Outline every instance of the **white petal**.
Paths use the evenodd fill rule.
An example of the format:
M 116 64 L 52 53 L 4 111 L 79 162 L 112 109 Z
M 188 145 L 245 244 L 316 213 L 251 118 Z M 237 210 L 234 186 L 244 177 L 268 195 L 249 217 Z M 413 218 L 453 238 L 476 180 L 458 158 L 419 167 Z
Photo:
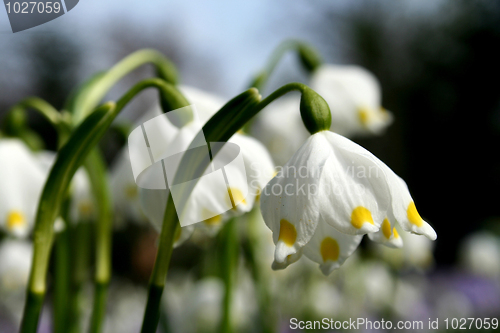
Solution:
M 272 264 L 272 269 L 275 270 L 281 270 L 296 262 L 301 258 L 302 254 L 302 248 L 300 248 L 297 252 L 286 256 L 284 260 L 277 261 L 276 257 Z M 278 243 L 276 246 L 276 250 L 275 255 L 279 252 L 285 251 L 286 253 L 287 249 L 283 247 L 287 245 L 282 243 Z M 277 256 L 280 257 L 280 255 Z
M 2 187 L 0 194 L 0 228 L 17 237 L 23 237 L 27 236 L 31 229 L 34 222 L 35 215 L 41 193 L 47 177 L 48 172 L 38 159 L 26 146 L 22 141 L 15 139 L 2 139 L 0 142 L 0 183 Z
M 322 215 L 326 222 L 340 231 L 351 235 L 371 233 L 378 231 L 390 205 L 390 196 L 384 173 L 375 161 L 371 157 L 358 153 L 365 150 L 353 142 L 337 134 L 328 131 L 324 131 L 317 134 L 323 135 L 328 142 L 332 150 L 332 154 L 326 163 L 322 174 L 320 191 L 321 209 Z
M 275 171 L 274 164 L 269 153 L 262 143 L 250 136 L 236 133 L 229 141 L 235 143 L 240 147 L 243 158 L 248 181 L 249 192 L 249 200 L 254 201 L 256 196 L 260 195 L 261 191 L 269 181 L 273 178 Z
M 384 164 L 386 168 L 387 180 L 390 188 L 392 199 L 392 208 L 389 212 L 393 217 L 401 226 L 403 230 L 420 235 L 424 235 L 431 240 L 436 240 L 437 235 L 433 228 L 425 221 L 420 216 L 416 208 L 407 186 L 405 182 Z
M 401 248 L 403 245 L 403 240 L 395 228 L 394 223 L 395 225 L 395 219 L 390 219 L 386 217 L 382 223 L 380 230 L 377 232 L 368 234 L 368 236 L 372 241 L 383 244 L 383 245 L 394 248 Z
M 225 100 L 217 95 L 209 93 L 193 87 L 183 85 L 178 87 L 192 105 L 193 104 L 198 112 L 199 119 L 203 125 L 225 104 Z
M 345 261 L 356 249 L 359 245 L 362 239 L 363 235 L 348 235 L 340 232 L 326 223 L 323 219 L 321 219 L 314 235 L 307 245 L 303 249 L 304 255 L 313 261 L 320 264 L 320 268 L 324 275 L 328 275 L 334 270 L 339 268 Z
M 279 263 L 285 262 L 286 257 L 299 251 L 312 237 L 318 223 L 320 208 L 317 196 L 320 183 L 321 172 L 324 164 L 330 155 L 330 149 L 324 137 L 320 135 L 313 135 L 305 143 L 266 186 L 261 195 L 261 204 L 262 214 L 267 226 L 273 231 L 273 240 L 276 245 L 275 260 Z M 311 174 L 312 170 L 316 174 Z
M 438 237 L 432 227 L 420 217 L 414 206 L 413 200 L 410 194 L 406 183 L 398 176 L 384 163 L 364 148 L 354 143 L 348 139 L 339 135 L 333 133 L 328 135 L 329 140 L 334 146 L 351 154 L 356 154 L 372 161 L 366 167 L 369 172 L 372 165 L 373 167 L 370 179 L 377 180 L 384 179 L 384 187 L 388 187 L 390 194 L 390 205 L 387 211 L 387 216 L 391 221 L 395 220 L 402 226 L 403 230 L 424 235 L 433 241 Z
M 33 250 L 32 245 L 29 241 L 6 239 L 0 245 L 0 290 L 5 291 L 17 291 L 25 288 L 28 281 L 32 260 Z
M 111 169 L 109 180 L 112 197 L 115 210 L 115 215 L 119 215 L 120 219 L 129 219 L 135 222 L 141 222 L 145 221 L 145 217 L 141 210 L 139 199 L 139 190 L 133 176 L 130 159 L 127 148 L 123 148 Z
M 390 113 L 382 109 L 380 104 L 381 96 L 380 84 L 375 76 L 364 68 L 357 66 L 344 66 L 324 65 L 318 68 L 311 79 L 311 87 L 321 95 L 326 100 L 330 107 L 332 115 L 332 123 L 331 130 L 343 135 L 378 134 L 382 132 L 392 121 L 392 117 Z

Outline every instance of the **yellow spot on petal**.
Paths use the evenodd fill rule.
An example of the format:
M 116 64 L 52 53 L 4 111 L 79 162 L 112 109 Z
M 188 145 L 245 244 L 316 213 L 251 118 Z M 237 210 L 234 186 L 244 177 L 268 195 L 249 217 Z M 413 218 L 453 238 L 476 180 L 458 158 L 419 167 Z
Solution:
M 229 188 L 229 191 L 232 199 L 232 203 L 233 209 L 236 209 L 236 205 L 242 203 L 246 205 L 246 202 L 245 197 L 239 189 L 235 188 Z
M 217 215 L 203 221 L 206 225 L 213 226 L 219 225 L 220 224 L 222 220 L 222 216 L 221 215 Z
M 420 216 L 418 212 L 414 203 L 415 202 L 411 202 L 408 207 L 407 210 L 407 215 L 410 222 L 418 227 L 421 227 L 423 224 L 423 220 Z
M 222 215 L 213 215 L 217 213 L 211 211 L 211 210 L 204 208 L 203 207 L 202 214 L 202 218 L 210 216 L 212 216 L 202 221 L 207 225 L 212 226 L 214 226 L 219 225 L 222 221 Z
M 371 213 L 367 208 L 361 206 L 357 206 L 353 211 L 351 215 L 351 223 L 355 228 L 360 229 L 363 225 L 365 223 L 369 223 L 373 225 L 374 223 Z
M 386 218 L 385 218 L 382 224 L 382 229 L 383 235 L 387 238 L 385 239 L 390 239 L 391 235 L 391 226 L 389 220 Z
M 26 220 L 22 212 L 15 210 L 10 212 L 9 212 L 7 216 L 7 221 L 6 225 L 8 230 L 14 230 L 15 228 L 22 227 L 26 225 Z
M 396 229 L 397 228 L 393 228 L 394 239 L 395 238 L 399 238 L 400 237 Z
M 367 108 L 366 108 L 363 107 L 358 109 L 358 118 L 361 124 L 365 127 L 366 127 L 369 121 L 369 112 Z
M 326 262 L 327 260 L 336 261 L 338 260 L 339 255 L 340 251 L 339 246 L 336 240 L 330 237 L 326 237 L 322 242 L 320 247 L 320 251 L 322 256 L 323 261 Z
M 289 222 L 285 219 L 282 219 L 280 222 L 279 238 L 277 239 L 283 241 L 286 245 L 291 246 L 295 243 L 297 236 L 297 232 L 295 226 Z
M 125 188 L 125 194 L 126 198 L 131 199 L 135 199 L 137 196 L 138 194 L 137 187 L 135 184 L 131 185 L 133 184 L 129 185 Z

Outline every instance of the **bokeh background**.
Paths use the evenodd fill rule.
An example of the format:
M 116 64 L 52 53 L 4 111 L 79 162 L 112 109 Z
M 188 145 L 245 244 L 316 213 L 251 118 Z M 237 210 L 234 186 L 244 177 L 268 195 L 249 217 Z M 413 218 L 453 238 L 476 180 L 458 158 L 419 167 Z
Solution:
M 422 216 L 432 224 L 438 235 L 434 250 L 434 264 L 416 274 L 437 285 L 455 284 L 460 297 L 473 299 L 494 296 L 486 305 L 488 315 L 500 313 L 499 275 L 495 278 L 464 268 L 462 252 L 469 236 L 484 231 L 496 237 L 497 249 L 500 235 L 500 160 L 498 147 L 500 136 L 500 52 L 500 1 L 437 0 L 377 1 L 326 0 L 268 1 L 157 1 L 83 0 L 70 13 L 39 27 L 12 35 L 5 11 L 0 10 L 0 118 L 19 100 L 31 95 L 42 97 L 59 109 L 72 89 L 93 73 L 107 68 L 131 52 L 146 47 L 156 48 L 169 57 L 178 67 L 182 82 L 229 98 L 244 90 L 255 73 L 265 65 L 274 48 L 282 41 L 291 38 L 307 41 L 316 47 L 328 63 L 361 65 L 373 72 L 381 81 L 384 107 L 394 113 L 395 121 L 381 137 L 354 139 L 385 162 L 408 183 Z M 114 273 L 140 295 L 147 281 L 154 258 L 155 233 L 145 227 L 130 225 L 116 230 L 114 245 Z M 288 54 L 280 64 L 266 91 L 290 81 L 308 81 L 294 54 Z M 188 270 L 205 249 L 199 246 L 187 244 L 174 252 L 173 265 L 181 270 Z M 132 122 L 155 103 L 155 93 L 146 93 L 131 104 L 119 119 Z M 44 138 L 47 149 L 56 149 L 56 134 L 41 117 L 30 113 L 29 125 Z M 109 95 L 109 99 L 115 99 L 137 80 L 151 75 L 151 69 L 143 68 L 126 77 Z M 124 142 L 120 136 L 110 133 L 103 142 L 107 161 L 111 163 Z M 489 258 L 500 258 L 493 251 L 483 255 Z M 287 313 L 283 311 L 280 318 L 286 323 Z M 438 315 L 429 309 L 429 317 Z M 8 314 L 0 316 L 8 323 Z M 0 311 L 8 312 L 2 304 Z

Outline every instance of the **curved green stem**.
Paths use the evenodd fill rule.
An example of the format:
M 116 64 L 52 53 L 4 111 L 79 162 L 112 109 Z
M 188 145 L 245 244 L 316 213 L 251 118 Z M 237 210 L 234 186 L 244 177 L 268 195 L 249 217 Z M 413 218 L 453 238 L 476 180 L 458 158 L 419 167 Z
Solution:
M 291 91 L 299 91 L 303 93 L 309 87 L 300 83 L 290 83 L 280 88 L 259 103 L 260 97 L 257 89 L 252 88 L 232 99 L 207 122 L 202 129 L 207 142 L 226 142 L 254 116 L 273 101 Z M 171 195 L 169 195 L 167 202 L 162 229 L 160 234 L 158 250 L 150 282 L 148 300 L 143 320 L 142 333 L 154 333 L 158 324 L 160 302 L 168 271 L 169 264 L 173 248 L 174 236 L 180 227 L 178 218 Z M 200 170 L 205 170 L 208 164 L 195 160 L 187 160 L 185 155 L 181 160 L 180 164 L 195 167 L 179 169 L 175 177 L 181 179 L 197 179 L 193 175 L 200 174 Z M 186 198 L 190 193 L 183 193 Z M 212 157 L 217 153 L 212 152 Z M 189 158 L 193 158 L 191 154 Z
M 23 100 L 19 103 L 17 105 L 24 108 L 28 108 L 36 110 L 40 114 L 47 120 L 57 129 L 62 125 L 62 117 L 60 113 L 50 104 L 44 100 L 40 98 L 36 97 L 30 97 Z
M 298 52 L 299 57 L 303 65 L 307 70 L 312 71 L 321 63 L 319 55 L 311 46 L 304 42 L 296 40 L 288 40 L 281 43 L 273 52 L 268 63 L 263 70 L 260 71 L 255 77 L 250 86 L 258 89 L 263 90 L 269 78 L 274 71 L 284 55 L 290 51 L 294 51 Z
M 37 112 L 41 115 L 55 128 L 58 133 L 59 148 L 66 141 L 69 131 L 69 125 L 65 120 L 64 116 L 55 109 L 54 107 L 44 100 L 37 97 L 30 97 L 23 100 L 12 107 L 6 119 L 6 132 L 13 136 L 21 137 L 31 148 L 38 148 L 42 143 L 41 138 L 33 131 L 27 128 L 25 110 L 31 109 Z
M 34 251 L 32 267 L 28 285 L 26 306 L 21 326 L 21 332 L 36 332 L 37 325 L 46 289 L 46 277 L 50 252 L 54 235 L 53 224 L 59 213 L 60 207 L 72 178 L 77 170 L 83 163 L 90 152 L 97 144 L 118 114 L 133 97 L 146 88 L 153 87 L 158 89 L 164 103 L 171 103 L 175 107 L 181 98 L 176 88 L 160 79 L 149 79 L 139 83 L 127 92 L 116 104 L 111 102 L 102 105 L 89 115 L 74 131 L 67 142 L 61 149 L 51 170 L 40 199 L 35 221 L 34 234 Z
M 66 109 L 70 110 L 73 114 L 73 123 L 78 124 L 93 110 L 115 84 L 125 76 L 142 65 L 149 63 L 153 64 L 156 69 L 158 77 L 174 85 L 177 80 L 177 73 L 175 67 L 167 58 L 157 51 L 150 49 L 145 49 L 133 53 L 122 60 L 107 71 L 102 73 L 97 74 L 88 81 L 84 83 L 77 93 L 72 96 L 66 105 Z

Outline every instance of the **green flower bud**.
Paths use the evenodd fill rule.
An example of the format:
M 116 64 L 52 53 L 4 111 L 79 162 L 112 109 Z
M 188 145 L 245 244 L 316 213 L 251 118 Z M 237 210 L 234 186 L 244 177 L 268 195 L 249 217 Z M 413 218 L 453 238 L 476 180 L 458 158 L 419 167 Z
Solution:
M 305 126 L 312 135 L 320 131 L 325 130 L 329 130 L 331 125 L 331 116 L 330 109 L 326 101 L 318 94 L 313 90 L 309 88 L 305 88 L 302 93 L 300 104 L 300 111 L 303 122 Z

